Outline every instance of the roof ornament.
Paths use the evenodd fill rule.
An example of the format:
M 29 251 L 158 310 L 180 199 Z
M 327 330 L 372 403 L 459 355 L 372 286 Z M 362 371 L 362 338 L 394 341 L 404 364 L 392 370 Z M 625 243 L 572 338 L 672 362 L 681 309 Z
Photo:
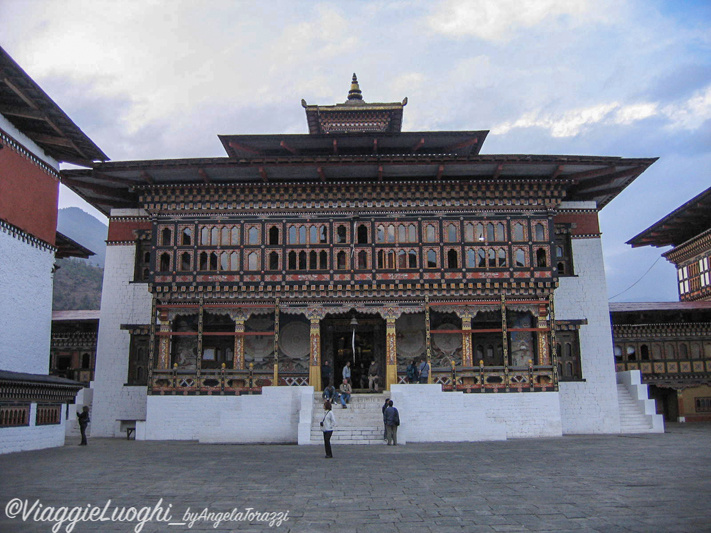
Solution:
M 361 90 L 360 90 L 356 74 L 353 73 L 352 81 L 348 96 L 348 100 L 363 100 Z

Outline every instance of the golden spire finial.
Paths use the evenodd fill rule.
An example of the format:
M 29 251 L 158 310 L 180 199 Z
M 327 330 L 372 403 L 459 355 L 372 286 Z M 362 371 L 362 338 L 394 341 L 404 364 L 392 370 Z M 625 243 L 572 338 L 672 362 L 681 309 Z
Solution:
M 350 89 L 348 96 L 348 100 L 363 100 L 362 95 L 357 78 L 356 73 L 353 73 L 352 81 Z

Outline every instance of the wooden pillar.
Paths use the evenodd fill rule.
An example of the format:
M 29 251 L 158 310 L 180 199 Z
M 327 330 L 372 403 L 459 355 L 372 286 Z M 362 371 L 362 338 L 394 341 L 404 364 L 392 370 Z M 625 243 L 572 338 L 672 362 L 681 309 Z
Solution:
M 550 350 L 553 379 L 554 390 L 558 391 L 558 365 L 557 348 L 555 331 L 556 329 L 554 303 L 554 296 L 552 292 L 549 297 L 550 330 L 550 341 L 551 345 Z
M 321 366 L 321 341 L 320 322 L 326 314 L 321 309 L 313 308 L 306 313 L 310 321 L 310 354 L 309 377 L 309 385 L 314 387 L 315 392 L 323 389 L 322 385 Z
M 549 332 L 543 330 L 548 326 L 547 314 L 548 316 L 547 303 L 545 302 L 540 302 L 538 310 L 538 324 L 539 332 L 537 333 L 538 339 L 538 365 L 546 365 L 550 364 L 550 357 L 548 344 Z
M 471 329 L 473 314 L 470 309 L 467 308 L 461 315 L 462 327 L 462 366 L 468 368 L 473 366 L 473 359 L 472 336 Z
M 233 369 L 238 370 L 245 370 L 245 361 L 244 357 L 245 341 L 244 335 L 245 329 L 246 315 L 240 310 L 232 315 L 232 317 L 235 322 L 235 332 L 233 362 Z
M 431 363 L 431 337 L 430 316 L 430 312 L 429 297 L 426 297 L 425 302 L 425 317 L 426 339 L 426 362 L 429 369 L 428 380 L 428 384 L 432 384 L 433 375 L 433 371 Z
M 148 394 L 152 394 L 153 378 L 153 370 L 156 366 L 156 339 L 157 299 L 154 293 L 152 297 L 151 318 L 149 332 L 149 360 L 147 373 L 148 375 Z
M 474 363 L 473 358 L 473 349 L 471 327 L 474 313 L 468 308 L 461 314 L 462 326 L 462 368 L 468 368 L 473 367 Z M 473 385 L 473 377 L 464 377 L 462 380 L 462 384 L 467 385 Z
M 502 331 L 502 347 L 504 371 L 504 380 L 506 392 L 509 392 L 509 364 L 508 360 L 509 356 L 508 341 L 507 316 L 506 312 L 505 295 L 501 294 L 501 309 Z
M 395 324 L 397 317 L 395 312 L 392 308 L 387 310 L 385 314 L 386 322 L 386 361 L 385 390 L 390 390 L 391 385 L 397 384 L 397 355 L 396 332 L 396 326 Z
M 169 335 L 171 327 L 167 310 L 161 310 L 158 315 L 159 325 L 158 354 L 158 364 L 156 368 L 165 370 L 170 368 L 170 337 Z
M 199 389 L 202 384 L 201 371 L 201 367 L 203 352 L 203 341 L 204 319 L 204 298 L 200 296 L 198 314 L 198 325 L 197 346 L 196 369 L 196 384 Z
M 276 299 L 275 303 L 275 307 L 274 330 L 274 368 L 273 379 L 272 386 L 279 386 L 278 360 L 279 354 L 279 299 Z

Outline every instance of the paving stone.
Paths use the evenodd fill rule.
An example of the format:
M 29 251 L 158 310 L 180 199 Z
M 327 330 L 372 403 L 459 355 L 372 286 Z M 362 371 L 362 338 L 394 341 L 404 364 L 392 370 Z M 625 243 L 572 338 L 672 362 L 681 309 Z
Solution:
M 7 503 L 14 498 L 38 501 L 44 506 L 102 506 L 111 500 L 111 506 L 151 507 L 162 499 L 164 507 L 170 505 L 173 520 L 180 521 L 188 507 L 195 513 L 206 508 L 214 512 L 244 511 L 248 506 L 262 512 L 289 511 L 289 520 L 271 528 L 255 521 L 224 522 L 216 529 L 210 521 L 195 522 L 191 528 L 148 521 L 141 532 L 247 531 L 373 533 L 552 531 L 558 533 L 587 531 L 609 533 L 708 531 L 711 520 L 711 463 L 707 458 L 711 443 L 711 424 L 681 425 L 669 424 L 667 433 L 630 438 L 617 436 L 583 436 L 473 443 L 412 444 L 399 448 L 334 445 L 334 460 L 324 460 L 322 447 L 201 445 L 193 442 L 152 442 L 117 439 L 91 439 L 87 448 L 71 443 L 61 448 L 0 455 L 0 533 L 49 532 L 52 523 L 11 520 L 6 515 Z M 135 523 L 78 523 L 74 532 L 134 532 Z

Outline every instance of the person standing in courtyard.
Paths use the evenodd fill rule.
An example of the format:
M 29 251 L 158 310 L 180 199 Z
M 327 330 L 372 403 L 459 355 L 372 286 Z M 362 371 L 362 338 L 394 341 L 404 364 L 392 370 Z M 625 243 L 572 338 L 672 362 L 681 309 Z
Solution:
M 86 429 L 90 421 L 89 414 L 89 410 L 88 406 L 84 406 L 81 413 L 77 413 L 78 423 L 80 428 L 81 436 L 81 440 L 80 445 L 87 445 Z
M 331 402 L 327 400 L 324 403 L 325 414 L 320 424 L 323 432 L 325 451 L 325 458 L 332 458 L 332 450 L 330 442 L 335 425 L 335 417 L 332 411 Z
M 385 409 L 384 418 L 386 430 L 386 437 L 387 445 L 397 445 L 397 429 L 400 424 L 399 414 L 397 409 L 393 405 L 393 401 L 389 400 L 387 409 Z
M 422 357 L 421 363 L 419 367 L 419 384 L 427 384 L 430 370 L 430 366 L 426 359 Z

